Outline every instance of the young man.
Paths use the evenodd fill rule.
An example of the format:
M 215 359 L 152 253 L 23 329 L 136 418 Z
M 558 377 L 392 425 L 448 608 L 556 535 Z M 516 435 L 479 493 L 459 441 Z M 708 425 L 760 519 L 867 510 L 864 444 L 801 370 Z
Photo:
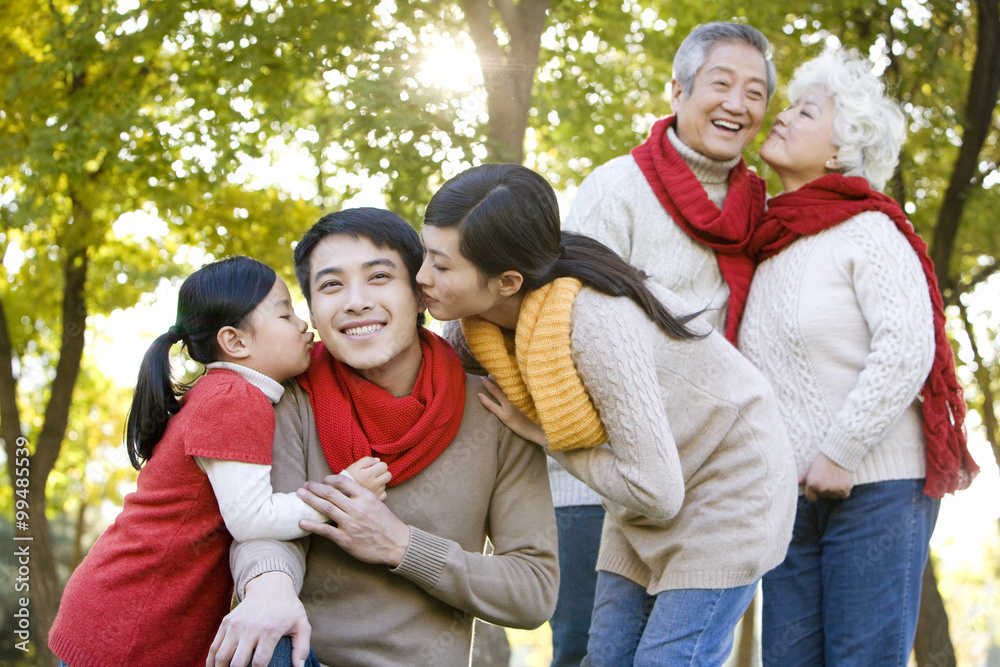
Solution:
M 295 252 L 296 272 L 320 338 L 309 370 L 290 384 L 277 407 L 272 483 L 277 491 L 299 491 L 301 497 L 332 520 L 331 524 L 301 523 L 316 536 L 293 543 L 257 541 L 234 546 L 231 564 L 241 603 L 221 625 L 208 664 L 246 664 L 265 665 L 280 636 L 293 635 L 293 665 L 305 659 L 310 642 L 320 662 L 332 665 L 468 664 L 474 617 L 509 627 L 532 628 L 548 620 L 554 606 L 558 580 L 555 522 L 542 450 L 512 434 L 478 402 L 479 381 L 467 381 L 458 358 L 444 340 L 418 326 L 421 310 L 415 278 L 423 257 L 418 234 L 396 215 L 376 209 L 351 209 L 326 216 L 304 235 Z M 346 477 L 332 474 L 363 453 L 382 458 L 393 475 L 384 502 Z M 482 554 L 487 536 L 494 546 L 493 556 Z
M 775 66 L 769 61 L 769 43 L 759 31 L 745 24 L 711 23 L 696 27 L 682 43 L 674 58 L 671 97 L 673 116 L 657 120 L 643 145 L 596 168 L 581 184 L 562 227 L 599 240 L 690 304 L 692 312 L 704 309 L 713 327 L 734 341 L 735 317 L 731 336 L 726 330 L 731 286 L 735 306 L 742 307 L 753 271 L 727 257 L 727 250 L 739 251 L 745 241 L 751 221 L 763 211 L 766 190 L 763 182 L 748 170 L 740 155 L 758 133 L 768 102 L 776 87 Z M 596 580 L 595 569 L 604 513 L 597 495 L 550 460 L 550 477 L 557 514 L 563 583 L 553 619 L 553 667 L 579 664 L 585 652 Z

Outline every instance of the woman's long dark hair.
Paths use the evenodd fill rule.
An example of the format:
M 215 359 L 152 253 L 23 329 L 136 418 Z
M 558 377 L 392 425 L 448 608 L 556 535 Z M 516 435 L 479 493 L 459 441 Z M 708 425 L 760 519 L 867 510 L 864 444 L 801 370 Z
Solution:
M 152 456 L 153 450 L 165 432 L 168 420 L 180 410 L 179 397 L 187 387 L 175 384 L 171 374 L 169 355 L 173 343 L 182 342 L 190 358 L 202 364 L 207 364 L 217 360 L 220 352 L 217 340 L 217 331 L 226 326 L 245 328 L 250 326 L 252 312 L 274 287 L 276 273 L 265 264 L 245 256 L 234 256 L 206 265 L 184 281 L 179 291 L 176 322 L 167 332 L 157 337 L 145 354 L 140 367 L 126 426 L 126 445 L 131 463 L 137 470 Z
M 485 278 L 495 277 L 508 270 L 518 271 L 524 278 L 522 290 L 531 291 L 561 277 L 578 278 L 586 285 L 606 295 L 630 297 L 670 337 L 686 339 L 699 337 L 684 325 L 696 315 L 674 316 L 645 286 L 646 275 L 626 262 L 610 248 L 589 237 L 561 230 L 555 193 L 543 177 L 528 168 L 514 164 L 484 164 L 465 171 L 446 182 L 429 201 L 424 218 L 424 225 L 459 229 L 461 254 L 474 264 Z

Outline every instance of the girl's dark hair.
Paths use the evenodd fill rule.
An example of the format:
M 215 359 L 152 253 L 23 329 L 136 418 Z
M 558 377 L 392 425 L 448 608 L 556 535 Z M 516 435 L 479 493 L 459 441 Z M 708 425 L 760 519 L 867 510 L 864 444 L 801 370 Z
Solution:
M 217 332 L 226 325 L 245 329 L 251 326 L 251 313 L 272 289 L 277 276 L 270 267 L 249 257 L 234 256 L 207 265 L 195 272 L 183 282 L 179 291 L 176 321 L 165 334 L 160 335 L 147 350 L 140 367 L 126 426 L 126 445 L 131 463 L 137 470 L 151 457 L 154 447 L 163 436 L 169 419 L 180 410 L 179 397 L 188 387 L 172 383 L 169 355 L 173 343 L 182 342 L 190 358 L 202 364 L 217 361 L 220 353 L 217 340 Z
M 630 265 L 608 247 L 589 237 L 561 230 L 555 193 L 543 177 L 528 168 L 514 164 L 484 164 L 465 171 L 446 182 L 433 196 L 426 209 L 424 224 L 436 227 L 457 228 L 460 235 L 460 253 L 475 265 L 486 280 L 498 276 L 508 269 L 518 271 L 524 278 L 522 290 L 531 291 L 561 277 L 578 278 L 586 285 L 604 294 L 629 297 L 670 337 L 686 339 L 699 337 L 685 326 L 696 314 L 679 317 L 672 314 L 645 286 L 646 274 Z

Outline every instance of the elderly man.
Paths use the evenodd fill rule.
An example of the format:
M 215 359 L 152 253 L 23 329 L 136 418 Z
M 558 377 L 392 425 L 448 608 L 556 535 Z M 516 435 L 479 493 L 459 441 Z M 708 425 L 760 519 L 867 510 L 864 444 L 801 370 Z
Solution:
M 775 67 L 769 59 L 769 42 L 758 30 L 744 24 L 710 23 L 695 28 L 684 40 L 674 58 L 671 88 L 672 116 L 656 121 L 647 140 L 630 153 L 599 166 L 581 183 L 562 228 L 596 238 L 688 302 L 692 311 L 704 309 L 713 326 L 733 341 L 737 317 L 728 317 L 732 331 L 727 331 L 727 313 L 742 310 L 753 269 L 735 256 L 745 243 L 749 226 L 763 211 L 766 189 L 762 180 L 748 170 L 740 155 L 757 134 L 776 83 Z M 578 665 L 586 650 L 596 576 L 595 569 L 603 512 L 597 495 L 550 460 L 550 477 L 558 522 L 562 581 L 556 610 L 552 620 L 554 665 Z
M 276 491 L 299 491 L 300 497 L 333 520 L 330 524 L 302 521 L 302 527 L 316 534 L 296 543 L 253 541 L 233 547 L 233 574 L 242 603 L 223 621 L 209 657 L 209 665 L 244 665 L 266 665 L 276 642 L 285 634 L 278 650 L 298 666 L 306 659 L 310 641 L 320 663 L 331 665 L 457 665 L 469 662 L 474 617 L 508 627 L 533 628 L 551 616 L 558 584 L 555 522 L 542 450 L 515 436 L 478 402 L 479 382 L 467 381 L 457 355 L 444 340 L 419 326 L 422 308 L 415 280 L 423 250 L 416 232 L 395 214 L 375 209 L 354 209 L 328 215 L 307 232 L 295 250 L 296 273 L 321 340 L 306 373 L 290 383 L 277 407 L 272 482 Z M 331 474 L 362 455 L 379 456 L 393 475 L 384 501 L 343 475 Z M 493 555 L 483 554 L 487 537 L 493 544 Z

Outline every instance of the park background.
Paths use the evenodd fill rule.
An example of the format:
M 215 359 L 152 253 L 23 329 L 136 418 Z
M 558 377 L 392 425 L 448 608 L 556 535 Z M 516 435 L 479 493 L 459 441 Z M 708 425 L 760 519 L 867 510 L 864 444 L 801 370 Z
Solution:
M 869 57 L 909 119 L 909 137 L 896 175 L 888 186 L 930 246 L 949 315 L 949 328 L 969 406 L 970 447 L 983 472 L 970 489 L 945 499 L 932 546 L 914 662 L 919 665 L 1000 665 L 1000 476 L 997 469 L 1000 301 L 998 210 L 1000 206 L 1000 121 L 1000 3 L 996 0 L 673 1 L 585 0 L 340 1 L 304 0 L 46 0 L 8 0 L 0 28 L 0 427 L 4 446 L 0 478 L 0 664 L 55 665 L 44 644 L 64 583 L 135 483 L 120 437 L 138 363 L 147 345 L 173 321 L 177 282 L 207 261 L 240 252 L 272 264 L 290 282 L 293 243 L 322 213 L 362 204 L 388 207 L 418 227 L 426 201 L 444 179 L 483 161 L 520 162 L 542 173 L 559 192 L 564 214 L 577 185 L 594 167 L 638 144 L 656 118 L 668 113 L 672 55 L 692 26 L 712 20 L 744 20 L 771 38 L 780 82 L 763 127 L 785 105 L 784 86 L 797 65 L 834 43 L 852 47 Z M 17 649 L 14 538 L 30 536 L 31 652 Z M 510 633 L 512 662 L 545 665 L 545 628 L 536 633 Z M 781 184 L 756 157 L 763 131 L 745 155 L 776 194 Z M 733 663 L 755 665 L 752 630 L 737 641 Z M 28 511 L 27 531 L 14 528 L 17 501 Z M 13 464 L 20 437 L 31 452 L 27 465 Z

